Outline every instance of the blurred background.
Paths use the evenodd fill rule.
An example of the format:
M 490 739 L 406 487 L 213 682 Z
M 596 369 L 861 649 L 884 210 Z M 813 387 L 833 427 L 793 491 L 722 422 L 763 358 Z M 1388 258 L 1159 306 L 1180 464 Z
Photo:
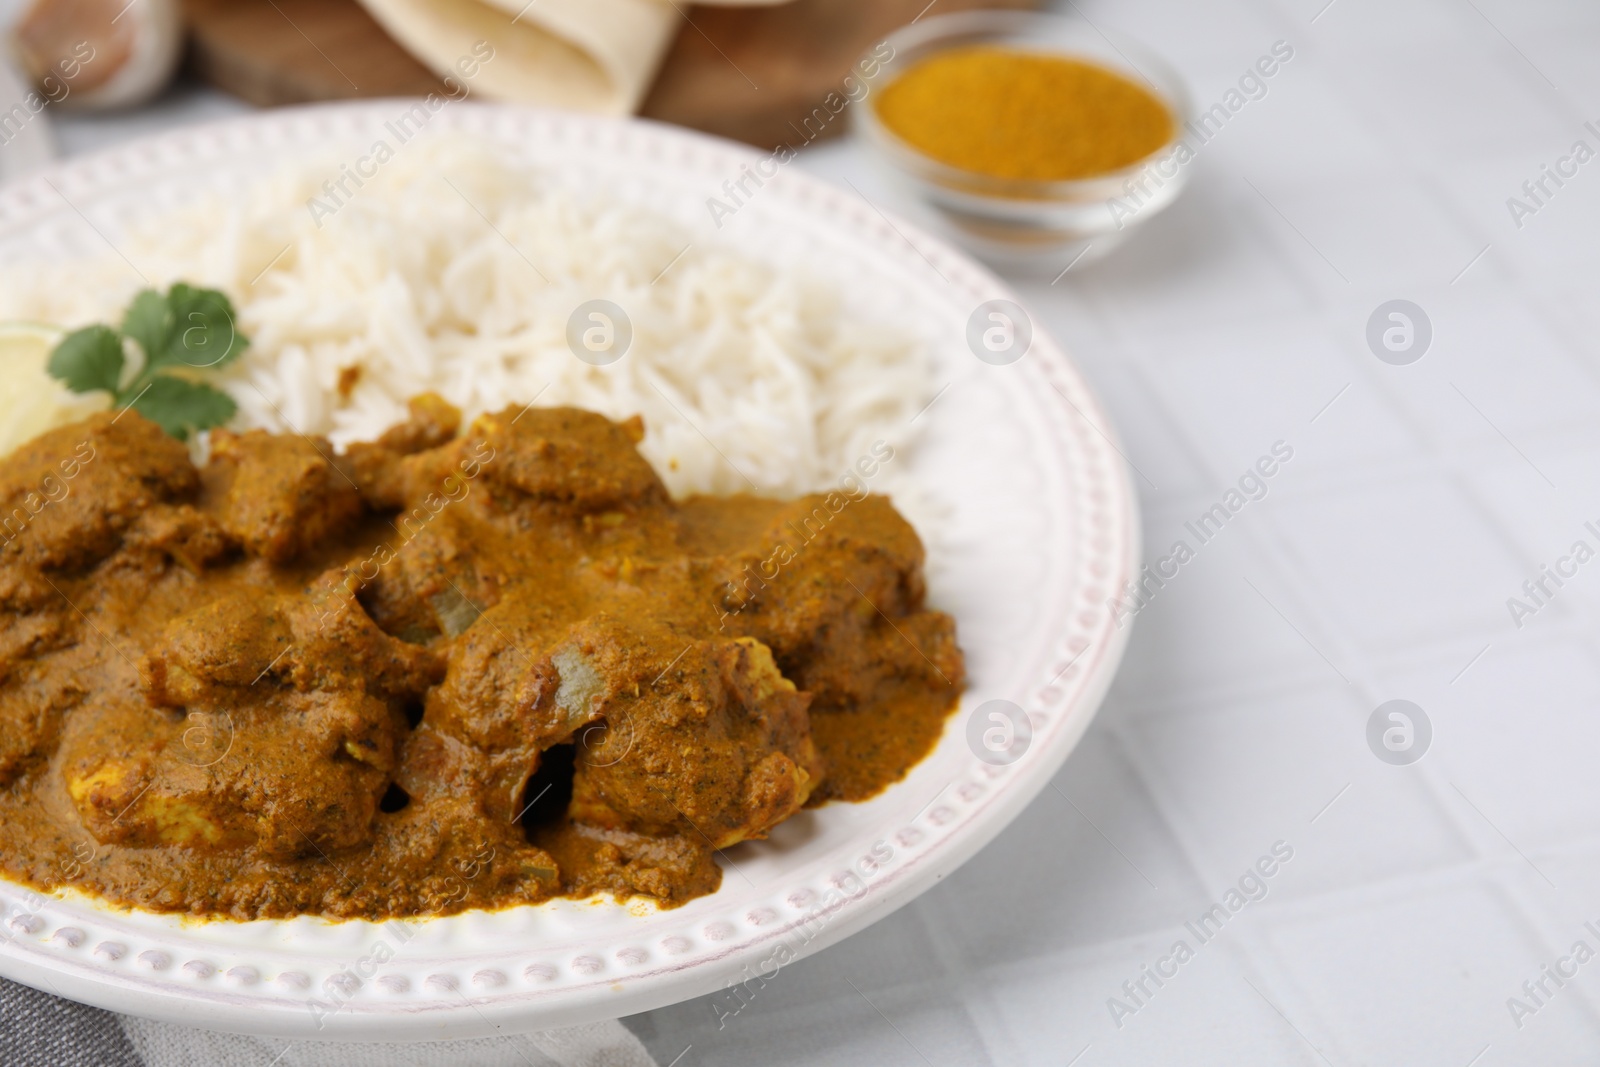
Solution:
M 72 117 L 60 122 L 60 147 L 69 153 L 167 124 L 229 114 L 246 109 L 361 98 L 457 94 L 450 64 L 466 50 L 435 41 L 429 32 L 443 24 L 496 46 L 503 61 L 469 89 L 490 98 L 618 114 L 633 113 L 766 147 L 806 144 L 803 123 L 873 45 L 919 16 L 982 9 L 1036 9 L 1034 0 L 876 0 L 866 3 L 837 0 L 752 1 L 712 6 L 621 0 L 591 5 L 550 0 L 428 4 L 414 0 L 98 0 L 2 0 L 0 23 L 11 27 L 16 62 L 37 79 L 85 37 L 104 54 L 73 86 Z M 495 16 L 481 22 L 456 12 L 475 6 Z M 107 123 L 92 121 L 86 113 L 110 108 L 118 112 Z
M 1544 976 L 1600 928 L 1600 569 L 1571 564 L 1576 542 L 1600 547 L 1600 328 L 1600 164 L 1600 7 L 1583 0 L 1054 0 L 1040 6 L 1085 39 L 1135 43 L 1177 74 L 1194 116 L 1225 108 L 1185 163 L 1187 189 L 1107 257 L 1063 245 L 1048 263 L 1002 264 L 1035 321 L 1062 341 L 1107 403 L 1142 500 L 1147 561 L 1156 566 L 1183 540 L 1196 552 L 1136 605 L 1131 653 L 1097 722 L 1055 782 L 1005 834 L 934 891 L 848 942 L 788 968 L 730 1021 L 709 997 L 626 1020 L 662 1064 L 883 1064 L 1578 1065 L 1600 1060 L 1600 963 L 1556 984 Z M 799 167 L 854 189 L 883 211 L 938 227 L 949 223 L 843 121 L 810 136 L 805 122 L 875 43 L 910 22 L 991 4 L 967 0 L 803 0 L 763 7 L 662 6 L 631 22 L 626 5 L 535 2 L 512 14 L 519 36 L 469 86 L 473 95 L 644 116 L 799 154 Z M 109 63 L 0 148 L 0 175 L 192 122 L 323 99 L 461 92 L 437 62 L 425 4 L 303 0 L 117 1 L 102 38 Z M 40 3 L 21 33 L 19 78 L 45 79 L 66 26 L 98 4 Z M 1191 525 L 1237 489 L 1249 501 L 1199 545 Z M 1251 901 L 1203 939 L 1190 925 L 1233 892 Z M 28 4 L 4 0 L 0 20 L 14 23 Z M 1270 456 L 1275 474 L 1244 482 Z

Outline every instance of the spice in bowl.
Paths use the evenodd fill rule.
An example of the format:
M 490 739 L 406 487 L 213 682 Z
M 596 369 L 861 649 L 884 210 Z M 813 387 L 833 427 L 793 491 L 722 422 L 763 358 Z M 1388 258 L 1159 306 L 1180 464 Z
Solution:
M 1044 182 L 1073 181 L 1117 171 L 1149 156 L 1170 141 L 1177 125 L 1171 110 L 1157 95 L 1110 69 L 1072 57 L 985 44 L 943 50 L 920 60 L 884 88 L 876 105 L 879 122 L 909 147 L 946 166 L 999 179 Z
M 1191 176 L 1185 164 L 1193 155 L 1182 140 L 1191 105 L 1180 75 L 1138 43 L 1058 15 L 1012 10 L 951 13 L 919 21 L 888 35 L 891 58 L 875 68 L 870 102 L 853 113 L 858 135 L 904 193 L 912 216 L 999 267 L 1059 275 L 1068 264 L 1091 263 L 1109 253 L 1175 200 Z

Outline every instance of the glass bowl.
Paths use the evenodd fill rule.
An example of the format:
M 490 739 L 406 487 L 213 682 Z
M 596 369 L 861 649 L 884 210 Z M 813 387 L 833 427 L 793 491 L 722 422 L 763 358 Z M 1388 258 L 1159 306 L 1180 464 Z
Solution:
M 873 70 L 853 120 L 856 133 L 917 200 L 931 209 L 937 226 L 958 243 L 997 266 L 1041 270 L 1094 261 L 1120 245 L 1140 225 L 1171 204 L 1187 182 L 1193 152 L 1180 149 L 1191 115 L 1189 98 L 1179 76 L 1166 63 L 1137 44 L 1074 19 L 1030 12 L 984 11 L 945 15 L 921 21 L 896 31 L 863 60 L 857 70 Z M 1173 115 L 1173 134 L 1168 141 L 1143 159 L 1117 170 L 1082 179 L 1041 181 L 999 178 L 953 167 L 924 155 L 885 126 L 877 113 L 876 94 L 923 58 L 955 47 L 990 45 L 1085 60 L 1116 72 L 1156 95 Z

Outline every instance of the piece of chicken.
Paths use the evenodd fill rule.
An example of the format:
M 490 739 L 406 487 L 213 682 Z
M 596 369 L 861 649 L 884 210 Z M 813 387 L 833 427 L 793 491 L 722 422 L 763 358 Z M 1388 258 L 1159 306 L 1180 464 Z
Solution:
M 385 431 L 376 441 L 353 443 L 337 461 L 359 488 L 370 506 L 380 510 L 403 509 L 409 497 L 414 496 L 411 472 L 419 464 L 402 462 L 408 457 L 437 448 L 453 440 L 460 430 L 461 412 L 435 393 L 425 393 L 412 398 L 408 403 L 409 418 Z
M 578 408 L 512 408 L 478 417 L 460 443 L 463 452 L 481 457 L 484 477 L 499 488 L 524 494 L 538 501 L 567 505 L 581 512 L 598 512 L 628 504 L 665 502 L 666 492 L 658 476 L 636 449 L 644 434 L 642 421 L 636 417 L 620 423 Z
M 354 481 L 331 461 L 332 448 L 325 439 L 251 431 L 239 435 L 220 428 L 211 434 L 212 457 L 203 474 L 207 496 L 227 533 L 250 553 L 276 563 L 286 562 L 348 527 L 363 513 L 362 497 Z
M 283 856 L 332 852 L 370 840 L 378 804 L 393 771 L 405 720 L 385 701 L 355 692 L 297 693 L 279 691 L 261 702 L 179 716 L 144 704 L 107 697 L 78 709 L 67 721 L 58 756 L 66 789 L 85 828 L 100 842 L 137 846 L 204 845 L 221 850 L 256 846 L 267 854 Z
M 780 673 L 767 646 L 751 638 L 688 641 L 677 654 L 657 634 L 643 640 L 619 632 L 575 646 L 570 669 L 556 659 L 565 684 L 597 685 L 588 679 L 603 679 L 607 691 L 596 701 L 597 723 L 577 735 L 578 755 L 569 814 L 574 821 L 602 828 L 699 837 L 711 848 L 724 848 L 746 839 L 763 837 L 778 823 L 800 809 L 824 774 L 811 736 L 808 712 L 810 698 Z
M 524 788 L 539 766 L 541 753 L 555 744 L 570 742 L 575 732 L 603 714 L 605 681 L 576 667 L 587 626 L 563 640 L 566 630 L 545 601 L 520 597 L 490 609 L 454 644 L 445 680 L 429 694 L 423 720 L 407 748 L 399 783 L 416 799 L 472 791 L 481 795 L 485 812 L 496 824 L 512 824 L 525 803 Z
M 82 823 L 98 840 L 132 845 L 203 844 L 226 850 L 257 846 L 270 855 L 291 855 L 344 848 L 370 839 L 378 804 L 393 775 L 408 726 L 402 709 L 441 677 L 444 663 L 427 650 L 398 641 L 380 631 L 353 597 L 323 582 L 314 596 L 225 595 L 172 621 L 138 665 L 143 704 L 107 695 L 71 715 L 60 746 L 61 771 Z
M 332 572 L 314 584 L 312 596 L 225 595 L 172 621 L 139 665 L 141 685 L 148 701 L 157 706 L 179 708 L 219 703 L 230 707 L 243 691 L 286 685 L 303 692 L 352 690 L 400 702 L 418 699 L 443 674 L 444 662 L 428 649 L 391 638 L 377 627 L 356 598 L 336 582 L 341 572 Z
M 183 445 L 134 412 L 96 414 L 83 421 L 42 434 L 9 455 L 0 471 L 0 562 L 42 571 L 84 571 L 117 550 L 125 531 L 155 505 L 189 499 L 198 486 L 198 476 Z
M 844 502 L 842 495 L 804 497 L 778 510 L 754 549 L 732 554 L 712 571 L 726 632 L 755 637 L 771 648 L 783 672 L 815 697 L 817 710 L 850 710 L 877 691 L 884 678 L 896 676 L 954 689 L 963 681 L 963 666 L 950 617 L 924 610 L 923 545 L 911 527 L 881 495 L 850 501 L 834 511 L 824 501 Z

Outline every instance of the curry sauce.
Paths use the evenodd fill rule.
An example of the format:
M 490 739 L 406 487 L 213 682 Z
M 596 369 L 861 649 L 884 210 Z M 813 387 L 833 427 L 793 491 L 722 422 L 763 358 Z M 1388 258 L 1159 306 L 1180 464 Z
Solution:
M 884 497 L 841 491 L 785 502 L 745 497 L 672 501 L 636 448 L 643 428 L 570 408 L 509 410 L 462 427 L 456 410 L 431 395 L 413 400 L 411 420 L 338 456 L 321 438 L 215 431 L 206 465 L 133 411 L 101 415 L 39 437 L 9 458 L 0 488 L 0 872 L 41 889 L 71 886 L 126 906 L 243 919 L 312 915 L 374 919 L 442 914 L 608 891 L 673 905 L 717 889 L 716 851 L 765 834 L 807 805 L 866 799 L 902 777 L 937 743 L 964 679 L 951 618 L 923 608 L 922 543 Z

